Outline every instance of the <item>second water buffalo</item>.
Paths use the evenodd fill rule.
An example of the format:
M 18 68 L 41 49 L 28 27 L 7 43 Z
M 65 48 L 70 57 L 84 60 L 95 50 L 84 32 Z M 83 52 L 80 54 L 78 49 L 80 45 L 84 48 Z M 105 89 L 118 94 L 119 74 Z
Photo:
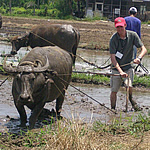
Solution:
M 27 117 L 24 106 L 25 105 L 30 109 L 32 110 L 31 117 L 30 115 L 29 122 L 29 127 L 30 129 L 34 128 L 35 123 L 38 117 L 42 111 L 44 107 L 44 106 L 47 102 L 51 102 L 56 99 L 56 110 L 57 116 L 60 116 L 60 114 L 63 102 L 64 101 L 65 91 L 67 88 L 71 79 L 72 67 L 72 59 L 70 55 L 65 51 L 61 49 L 58 47 L 53 47 L 50 46 L 46 47 L 37 47 L 33 49 L 22 59 L 17 67 L 14 67 L 6 65 L 6 58 L 3 65 L 5 71 L 9 73 L 14 75 L 14 78 L 12 86 L 12 93 L 14 100 L 15 105 L 20 115 L 21 122 L 20 126 L 26 126 L 27 121 Z
M 21 36 L 16 36 L 11 39 L 12 47 L 11 55 L 12 54 L 16 54 L 18 50 L 22 47 L 26 47 L 29 46 L 32 48 L 39 46 L 39 47 L 48 46 L 52 46 L 56 45 L 72 54 L 73 62 L 74 63 L 75 63 L 76 53 L 80 38 L 80 35 L 78 31 L 71 25 L 50 24 L 44 24 L 46 25 L 40 25 L 33 28 L 28 34 Z

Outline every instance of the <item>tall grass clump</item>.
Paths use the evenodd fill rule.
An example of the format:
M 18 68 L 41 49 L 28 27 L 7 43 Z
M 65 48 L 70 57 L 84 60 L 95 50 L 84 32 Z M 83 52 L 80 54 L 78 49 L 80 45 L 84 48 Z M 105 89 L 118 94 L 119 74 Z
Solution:
M 39 128 L 31 130 L 26 131 L 22 131 L 19 136 L 15 136 L 8 133 L 7 136 L 0 134 L 0 146 L 6 149 L 12 149 L 12 150 L 20 148 L 23 149 L 31 149 L 50 150 L 48 149 L 55 150 L 92 150 L 96 149 L 117 150 L 130 150 L 138 146 L 139 138 L 143 138 L 145 132 L 150 130 L 150 118 L 142 114 L 134 115 L 130 117 L 124 117 L 120 113 L 120 117 L 116 117 L 112 118 L 112 122 L 108 124 L 105 124 L 98 120 L 92 123 L 85 123 L 83 119 L 80 118 L 74 119 L 74 117 L 71 119 L 67 119 L 63 118 L 62 120 L 58 120 L 50 123 L 49 125 L 43 126 L 43 128 Z M 146 149 L 148 145 L 144 145 Z

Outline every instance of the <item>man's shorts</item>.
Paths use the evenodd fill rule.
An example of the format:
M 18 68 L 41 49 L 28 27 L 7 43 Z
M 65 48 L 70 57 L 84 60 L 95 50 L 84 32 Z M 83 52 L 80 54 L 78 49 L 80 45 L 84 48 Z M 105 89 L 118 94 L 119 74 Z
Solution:
M 129 75 L 129 81 L 127 76 L 127 78 L 123 78 L 120 76 L 111 76 L 110 87 L 111 85 L 111 91 L 114 92 L 118 92 L 119 89 L 123 81 L 124 81 L 126 87 L 132 87 L 133 80 L 134 76 L 134 73 L 133 68 L 128 69 L 130 70 L 124 71 L 125 72 Z M 114 70 L 112 70 L 112 74 L 120 74 L 118 71 Z

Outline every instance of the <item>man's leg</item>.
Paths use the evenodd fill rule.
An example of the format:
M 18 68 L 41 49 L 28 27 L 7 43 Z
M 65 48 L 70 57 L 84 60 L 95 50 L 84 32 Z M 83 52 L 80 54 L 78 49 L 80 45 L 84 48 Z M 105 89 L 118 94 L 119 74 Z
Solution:
M 110 100 L 111 104 L 111 109 L 115 109 L 116 107 L 117 93 L 121 85 L 122 81 L 122 80 L 120 76 L 111 76 L 111 80 L 110 84 L 111 88 Z M 112 73 L 115 74 L 119 74 L 119 72 L 115 70 L 112 70 Z
M 141 109 L 137 104 L 132 98 L 132 87 L 129 87 L 129 100 L 131 103 L 131 104 L 135 111 L 140 111 Z
M 132 98 L 132 87 L 133 79 L 134 75 L 132 67 L 131 69 L 130 69 L 125 73 L 128 73 L 129 77 L 129 84 L 128 82 L 128 78 L 126 78 L 124 82 L 125 82 L 126 86 L 126 91 L 128 87 L 129 85 L 129 100 L 131 103 L 131 104 L 135 111 L 138 111 L 142 109 L 137 105 L 137 104 Z
M 131 104 L 135 111 L 141 111 L 142 109 L 142 108 L 138 106 L 136 102 L 132 99 L 132 88 L 129 88 L 129 99 L 131 103 Z
M 131 104 L 134 108 L 134 105 L 138 104 L 132 99 L 132 87 L 129 87 L 129 99 L 131 103 Z
M 118 92 L 111 92 L 110 96 L 111 108 L 111 109 L 115 109 L 116 107 L 117 93 Z

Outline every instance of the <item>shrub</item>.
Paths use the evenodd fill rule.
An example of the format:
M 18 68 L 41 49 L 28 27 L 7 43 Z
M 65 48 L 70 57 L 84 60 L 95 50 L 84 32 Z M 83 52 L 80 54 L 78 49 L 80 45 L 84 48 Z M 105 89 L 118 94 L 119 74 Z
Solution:
M 59 10 L 55 9 L 51 9 L 47 10 L 47 16 L 50 16 L 50 18 L 58 18 L 59 14 L 60 14 Z
M 6 9 L 5 9 L 2 7 L 0 7 L 0 12 L 1 14 L 5 14 L 6 13 Z
M 26 9 L 22 7 L 21 8 L 17 7 L 13 7 L 12 9 L 12 13 L 15 14 L 26 14 Z

